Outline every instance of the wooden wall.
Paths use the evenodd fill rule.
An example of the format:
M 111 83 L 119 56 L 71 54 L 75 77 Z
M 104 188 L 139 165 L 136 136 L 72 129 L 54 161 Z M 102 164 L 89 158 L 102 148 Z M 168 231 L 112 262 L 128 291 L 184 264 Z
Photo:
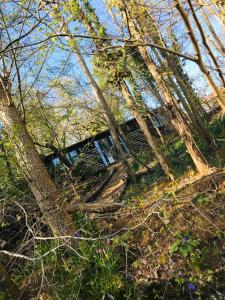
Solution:
M 73 166 L 74 173 L 82 177 L 87 177 L 91 175 L 96 174 L 108 166 L 104 162 L 98 152 L 100 150 L 95 147 L 94 141 L 99 141 L 103 138 L 110 135 L 109 131 L 104 131 L 106 132 L 101 133 L 95 137 L 92 137 L 82 142 L 73 145 L 68 147 L 69 151 L 76 150 L 79 152 L 79 156 L 77 158 L 74 162 L 74 168 Z M 137 154 L 142 150 L 150 150 L 146 139 L 139 128 L 135 120 L 131 120 L 121 126 L 122 130 L 126 137 L 127 141 L 127 147 L 133 152 Z M 58 171 L 59 167 L 62 171 L 65 169 L 62 164 L 57 166 L 52 166 L 52 159 L 56 157 L 54 153 L 45 158 L 45 163 L 51 167 L 52 172 Z M 165 134 L 167 134 L 168 129 L 164 125 L 159 128 Z M 157 136 L 157 132 L 154 128 L 150 127 L 153 134 Z M 63 152 L 66 153 L 67 149 Z

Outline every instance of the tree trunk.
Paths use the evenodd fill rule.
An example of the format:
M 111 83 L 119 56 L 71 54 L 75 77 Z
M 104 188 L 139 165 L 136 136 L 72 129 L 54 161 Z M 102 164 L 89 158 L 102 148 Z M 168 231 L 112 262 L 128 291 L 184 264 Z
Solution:
M 199 136 L 203 138 L 203 140 L 207 143 L 208 147 L 212 147 L 214 145 L 214 141 L 202 118 L 201 113 L 205 116 L 205 114 L 200 104 L 196 98 L 192 90 L 192 86 L 189 84 L 187 88 L 181 76 L 182 71 L 178 72 L 175 67 L 173 63 L 173 59 L 167 53 L 163 53 L 164 58 L 165 57 L 168 67 L 173 73 L 177 82 L 176 84 L 173 79 L 169 74 L 168 79 L 169 83 L 174 90 L 181 102 L 186 112 L 191 125 L 195 132 L 199 134 Z M 180 90 L 177 85 L 178 83 Z M 183 93 L 182 95 L 181 90 Z
M 221 81 L 223 86 L 225 87 L 225 81 L 222 70 L 220 68 L 219 64 L 209 45 L 203 29 L 200 22 L 199 22 L 198 18 L 196 14 L 193 6 L 191 0 L 187 0 L 192 13 L 194 19 L 196 23 L 198 29 L 200 33 L 204 47 L 206 48 L 208 53 L 212 60 L 216 68 L 216 70 Z
M 202 118 L 206 117 L 206 116 L 205 112 L 203 116 L 199 113 L 198 109 L 200 109 L 200 107 L 194 103 L 193 98 L 194 95 L 192 93 L 186 86 L 183 81 L 182 78 L 181 79 L 178 73 L 176 77 L 176 78 L 180 84 L 180 85 L 185 96 L 185 98 L 189 100 L 188 102 L 191 110 L 192 112 L 192 118 L 193 118 L 196 125 L 199 129 L 200 130 L 200 134 L 206 142 L 210 148 L 214 143 L 215 143 L 207 127 L 205 121 L 207 121 Z
M 188 101 L 188 103 L 184 97 L 183 96 L 180 92 L 175 82 L 173 82 L 172 78 L 169 78 L 170 82 L 177 94 L 188 115 L 188 117 L 192 125 L 192 127 L 195 133 L 202 137 L 203 139 L 207 144 L 209 148 L 213 147 L 214 143 L 214 142 L 210 134 L 209 130 L 207 130 L 205 125 L 198 112 L 192 102 L 193 101 Z
M 163 145 L 165 146 L 166 144 L 162 134 L 158 127 L 155 124 L 155 123 L 152 118 L 153 113 L 149 111 L 149 109 L 142 98 L 142 96 L 139 91 L 137 84 L 131 73 L 129 77 L 129 82 L 131 86 L 133 91 L 136 104 L 140 102 L 140 105 L 144 111 L 145 114 L 147 114 L 150 122 L 157 132 Z
M 152 150 L 154 154 L 161 166 L 165 174 L 172 180 L 174 179 L 174 176 L 165 157 L 163 155 L 158 147 L 154 137 L 153 136 L 150 131 L 146 122 L 140 112 L 139 112 L 135 102 L 125 82 L 124 82 L 120 84 L 121 91 L 123 96 L 132 112 L 139 125 L 140 128 L 146 138 L 151 150 Z
M 105 202 L 103 203 L 99 202 L 101 203 L 72 203 L 66 206 L 65 209 L 68 213 L 74 213 L 78 211 L 83 211 L 89 213 L 108 213 L 113 212 L 124 207 L 124 205 L 123 203 Z
M 209 18 L 206 13 L 205 13 L 203 9 L 201 9 L 201 13 L 204 20 L 207 25 L 210 32 L 214 39 L 217 44 L 217 51 L 218 49 L 221 53 L 221 54 L 225 56 L 225 47 L 219 38 Z
M 126 158 L 126 156 L 120 143 L 119 135 L 118 133 L 115 119 L 111 111 L 105 98 L 104 97 L 102 92 L 95 81 L 88 68 L 80 52 L 78 54 L 78 52 L 76 53 L 79 59 L 79 61 L 84 73 L 91 83 L 95 97 L 98 102 L 101 106 L 110 129 L 115 146 L 116 149 L 119 155 L 119 157 L 125 168 L 127 172 L 130 179 L 134 182 L 135 182 L 135 176 Z
M 188 17 L 186 13 L 181 5 L 179 0 L 173 0 L 175 1 L 175 5 L 181 16 L 183 20 L 189 34 L 195 51 L 198 58 L 197 62 L 200 69 L 203 73 L 205 76 L 207 80 L 209 85 L 215 93 L 217 96 L 217 101 L 224 113 L 225 111 L 225 99 L 222 93 L 219 89 L 211 76 L 209 71 L 205 65 L 203 61 L 199 45 L 191 25 Z
M 138 97 L 134 100 L 127 87 L 125 81 L 122 81 L 119 85 L 120 88 L 124 97 L 127 101 L 129 106 L 132 107 L 133 114 L 137 121 L 142 131 L 146 137 L 151 149 L 155 154 L 159 161 L 165 173 L 168 177 L 172 179 L 174 178 L 168 166 L 166 160 L 160 152 L 158 146 L 157 148 L 156 142 L 149 129 L 140 111 L 144 109 L 147 114 L 147 110 L 143 100 Z M 95 14 L 88 2 L 86 4 L 86 8 L 94 14 L 94 20 L 95 18 L 94 26 L 98 28 L 95 29 L 82 11 L 80 8 L 80 19 L 84 24 L 87 28 L 90 34 L 94 36 L 97 36 L 100 27 L 104 29 L 99 22 L 98 18 Z M 103 45 L 98 41 L 94 40 L 95 45 L 98 49 Z M 163 137 L 157 127 L 156 129 L 158 133 L 164 144 Z M 116 69 L 113 63 L 109 63 L 109 67 Z M 131 72 L 128 78 L 134 83 Z M 108 41 L 104 41 L 103 43 L 108 45 L 112 42 Z M 130 100 L 134 104 L 130 105 Z M 134 94 L 136 91 L 134 89 Z M 136 110 L 134 113 L 134 109 Z
M 117 130 L 116 121 L 104 96 L 102 92 L 91 73 L 80 51 L 76 42 L 72 36 L 71 35 L 69 30 L 65 24 L 63 20 L 62 25 L 63 23 L 62 32 L 68 35 L 67 40 L 68 38 L 68 43 L 71 49 L 76 55 L 78 59 L 81 68 L 84 74 L 90 83 L 92 87 L 94 95 L 96 100 L 100 105 L 102 109 L 110 130 L 114 144 L 119 156 L 119 158 L 123 165 L 128 175 L 131 182 L 136 182 L 135 175 L 129 163 L 126 158 L 126 156 L 120 143 L 119 135 Z
M 198 118 L 203 118 L 207 120 L 207 116 L 206 112 L 202 106 L 198 97 L 195 93 L 191 84 L 187 78 L 185 78 L 185 74 L 182 70 L 178 69 L 178 71 L 175 65 L 171 64 L 171 69 L 173 69 L 173 72 L 176 79 L 180 87 L 180 88 L 188 102 L 194 114 L 195 113 L 196 114 Z M 205 126 L 206 128 L 206 123 Z
M 180 88 L 188 103 L 193 113 L 192 118 L 194 117 L 200 119 L 205 118 L 206 120 L 207 115 L 194 91 L 187 74 L 184 73 L 182 66 L 178 57 L 170 54 L 164 51 L 160 51 L 160 52 L 166 63 L 169 70 L 172 71 Z M 151 37 L 154 43 L 168 48 L 170 47 L 164 44 L 163 38 L 160 34 L 158 28 L 150 14 L 149 13 L 146 15 L 145 22 L 142 22 L 143 18 L 139 19 L 141 26 L 144 30 L 144 32 L 151 34 L 148 29 L 153 27 L 153 32 L 155 33 Z M 202 121 L 201 126 L 205 128 L 204 132 L 208 131 L 207 130 L 207 126 Z M 175 46 L 175 50 L 177 49 L 178 45 L 173 42 L 172 48 Z M 157 51 L 153 49 L 154 52 L 157 56 L 160 61 L 159 55 L 157 55 Z M 171 38 L 172 41 L 177 39 L 172 35 Z M 210 139 L 209 134 L 207 138 Z M 146 22 L 147 17 L 148 22 Z M 193 111 L 193 107 L 195 108 Z
M 57 190 L 55 185 L 52 181 L 34 145 L 26 127 L 17 108 L 11 99 L 10 88 L 1 83 L 0 90 L 0 118 L 3 125 L 14 146 L 19 166 L 23 172 L 30 187 L 43 214 L 45 220 L 51 229 L 54 235 L 66 235 L 73 234 L 74 230 L 70 217 L 63 209 L 63 200 Z
M 220 3 L 221 1 L 221 5 L 220 7 L 219 1 L 215 0 L 207 1 L 205 3 L 205 0 L 196 0 L 201 7 L 204 6 L 205 9 L 208 10 L 209 13 L 214 16 L 223 28 L 224 30 L 225 28 L 225 6 L 223 2 L 223 5 L 221 0 Z
M 207 173 L 210 169 L 202 154 L 194 141 L 190 132 L 184 121 L 178 111 L 177 111 L 175 102 L 171 96 L 170 93 L 164 83 L 161 76 L 151 58 L 146 48 L 147 47 L 139 46 L 139 50 L 147 66 L 150 73 L 154 78 L 157 84 L 159 89 L 163 96 L 167 104 L 168 110 L 171 117 L 171 121 L 179 135 L 183 140 L 194 163 L 198 171 L 203 174 Z M 133 35 L 140 41 L 140 36 L 133 23 L 130 24 L 130 29 Z

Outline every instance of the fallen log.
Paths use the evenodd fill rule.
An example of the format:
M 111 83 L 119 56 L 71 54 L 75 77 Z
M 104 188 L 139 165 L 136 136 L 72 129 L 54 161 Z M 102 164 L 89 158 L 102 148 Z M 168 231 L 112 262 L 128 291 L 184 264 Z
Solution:
M 198 179 L 191 182 L 189 182 L 183 186 L 175 192 L 176 196 L 180 196 L 184 198 L 189 196 L 192 195 L 192 197 L 200 193 L 212 192 L 214 191 L 223 190 L 225 187 L 225 171 L 220 169 L 218 169 L 213 172 L 203 177 L 198 178 Z
M 96 197 L 102 190 L 102 189 L 108 182 L 111 178 L 114 173 L 115 173 L 116 169 L 117 168 L 113 168 L 109 173 L 98 186 L 93 189 L 87 194 L 82 198 L 81 202 L 84 203 L 89 202 L 95 198 L 96 198 Z
M 81 211 L 93 213 L 106 213 L 115 211 L 123 207 L 125 205 L 122 203 L 102 203 L 104 204 L 98 203 L 72 203 L 68 205 L 67 204 L 66 209 L 68 213 L 73 213 L 77 211 Z

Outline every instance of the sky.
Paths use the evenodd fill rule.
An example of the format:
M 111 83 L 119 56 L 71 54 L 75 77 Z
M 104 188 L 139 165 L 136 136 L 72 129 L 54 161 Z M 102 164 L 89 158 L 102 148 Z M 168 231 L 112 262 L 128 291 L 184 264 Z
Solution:
M 47 56 L 47 62 L 46 66 L 42 68 L 38 64 L 32 63 L 24 68 L 25 72 L 22 72 L 22 78 L 25 85 L 29 86 L 35 79 L 40 70 L 40 76 L 33 87 L 37 89 L 44 89 L 49 92 L 48 101 L 52 103 L 57 102 L 57 96 L 53 89 L 49 89 L 49 82 L 57 79 L 59 75 L 65 79 L 70 78 L 76 78 L 78 92 L 83 82 L 86 82 L 82 72 L 79 67 L 78 63 L 74 54 L 70 54 L 68 51 L 57 48 Z M 211 92 L 204 77 L 199 70 L 198 66 L 194 62 L 186 61 L 184 67 L 187 73 L 192 79 L 194 87 L 201 93 L 206 94 L 210 94 Z M 103 0 L 90 0 L 91 3 L 96 10 L 96 12 L 100 20 L 106 27 L 109 34 L 115 35 L 119 35 L 116 25 L 112 21 L 111 17 L 107 10 Z M 215 29 L 222 41 L 225 41 L 225 31 L 223 31 L 221 26 L 212 16 L 211 20 Z M 184 41 L 185 50 L 188 54 L 193 55 L 193 50 L 190 41 L 186 38 Z M 85 49 L 85 52 L 88 52 L 85 58 L 90 69 L 92 70 L 92 66 L 89 55 L 90 53 L 89 49 Z M 82 87 L 84 92 L 86 91 L 91 100 L 93 96 L 90 90 L 90 86 L 86 85 Z M 176 30 L 177 35 L 184 31 L 183 24 L 177 23 Z M 40 60 L 44 60 L 48 49 L 44 49 L 42 52 L 38 53 Z M 145 95 L 146 102 L 150 105 L 154 105 L 152 99 L 149 95 Z M 42 39 L 41 33 L 36 32 L 37 39 Z M 68 62 L 66 68 L 61 67 L 68 58 Z M 205 32 L 209 35 L 209 32 L 204 25 Z M 84 44 L 88 44 L 86 40 Z M 71 26 L 75 25 L 73 22 Z
M 201 93 L 206 94 L 211 94 L 211 90 L 208 85 L 206 81 L 204 76 L 199 69 L 196 63 L 186 60 L 184 67 L 187 73 L 193 80 L 193 84 L 196 89 Z M 115 24 L 113 27 L 112 19 L 105 5 L 106 0 L 90 0 L 91 3 L 95 9 L 98 16 L 101 22 L 106 25 L 109 33 L 113 35 L 113 34 L 118 35 L 118 32 Z M 224 30 L 219 22 L 211 15 L 210 19 L 216 32 L 221 39 L 225 47 L 225 28 Z M 210 33 L 207 27 L 204 23 L 200 13 L 197 14 L 207 36 L 210 37 Z M 194 56 L 194 52 L 190 42 L 186 47 L 186 53 Z M 184 30 L 184 27 L 179 22 L 177 30 Z M 210 68 L 210 64 L 209 60 L 205 60 L 208 65 Z M 198 38 L 200 38 L 196 31 Z M 216 55 L 218 53 L 215 51 Z M 148 3 L 148 1 L 145 2 Z M 224 69 L 225 72 L 225 66 Z

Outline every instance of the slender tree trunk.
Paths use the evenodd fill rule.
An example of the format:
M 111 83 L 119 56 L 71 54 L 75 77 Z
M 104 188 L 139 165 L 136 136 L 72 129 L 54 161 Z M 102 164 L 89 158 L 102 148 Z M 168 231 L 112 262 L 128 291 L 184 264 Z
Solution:
M 200 110 L 199 106 L 195 105 L 195 104 L 192 100 L 193 95 L 191 93 L 187 88 L 183 81 L 180 77 L 178 73 L 176 77 L 178 81 L 187 100 L 188 99 L 191 101 L 188 101 L 192 113 L 192 117 L 194 122 L 197 127 L 196 128 L 198 127 L 200 134 L 206 142 L 210 148 L 215 143 L 207 127 L 204 118 L 205 116 L 206 118 L 205 113 L 202 117 L 198 110 L 199 108 Z
M 91 85 L 96 101 L 98 102 L 102 109 L 110 130 L 114 144 L 119 156 L 119 158 L 123 165 L 129 177 L 130 181 L 136 182 L 135 176 L 133 171 L 127 159 L 122 147 L 120 143 L 119 135 L 117 130 L 116 121 L 104 96 L 102 92 L 94 78 L 91 73 L 84 59 L 74 38 L 71 34 L 66 22 L 58 10 L 59 15 L 55 15 L 53 11 L 52 15 L 61 25 L 61 32 L 67 35 L 68 44 L 73 52 L 77 57 L 81 68 L 85 76 L 88 80 Z M 53 5 L 57 11 L 58 9 L 58 4 Z
M 154 153 L 162 167 L 162 168 L 167 176 L 172 179 L 174 178 L 172 172 L 169 167 L 165 157 L 160 152 L 156 141 L 152 135 L 142 115 L 139 111 L 140 105 L 143 111 L 143 106 L 146 114 L 147 113 L 147 109 L 143 101 L 140 97 L 137 97 L 136 101 L 134 100 L 127 87 L 124 80 L 120 85 L 121 90 L 123 95 L 129 106 L 132 110 L 135 118 L 147 140 L 151 149 Z M 85 16 L 85 15 L 80 8 L 80 18 L 81 20 L 87 28 L 90 34 L 95 36 L 96 34 L 95 29 L 90 22 Z M 95 14 L 95 25 L 99 28 L 103 28 L 99 22 L 97 17 Z M 156 126 L 156 130 L 162 140 L 163 144 L 165 144 L 164 140 L 158 128 Z M 135 83 L 131 73 L 129 79 L 131 80 L 132 88 Z M 101 44 L 99 44 L 99 41 L 93 40 L 97 48 L 101 47 Z M 87 2 L 87 7 L 94 15 L 94 11 L 91 8 Z M 109 65 L 110 68 L 114 68 L 114 65 Z M 103 43 L 110 44 L 110 42 L 108 41 Z M 134 94 L 138 91 L 134 89 Z M 149 115 L 150 120 L 152 120 L 151 116 Z M 155 128 L 154 122 L 153 125 Z M 131 104 L 132 101 L 132 106 Z
M 224 3 L 223 5 L 221 0 L 221 5 L 224 7 L 220 6 L 219 1 L 215 0 L 211 0 L 209 3 L 209 1 L 205 2 L 205 0 L 197 0 L 200 6 L 204 6 L 209 12 L 209 13 L 213 15 L 224 29 L 225 29 L 225 7 Z
M 196 114 L 198 118 L 203 118 L 206 120 L 207 120 L 207 116 L 206 112 L 202 106 L 198 97 L 195 93 L 192 86 L 189 81 L 189 80 L 185 78 L 185 74 L 181 71 L 176 69 L 176 67 L 175 66 L 171 66 L 171 70 L 172 68 L 174 72 L 174 75 L 179 85 L 181 90 L 189 104 L 190 107 L 194 114 L 195 113 Z M 207 128 L 206 123 L 204 126 Z
M 225 56 L 225 44 L 224 46 L 217 34 L 209 18 L 205 12 L 204 9 L 201 9 L 201 13 L 204 20 L 212 36 L 217 44 L 217 50 L 219 50 L 221 54 Z
M 96 15 L 95 11 L 91 6 L 89 2 L 90 1 L 86 1 L 84 5 L 87 10 L 86 14 L 84 13 L 80 7 L 79 8 L 79 18 L 81 22 L 85 25 L 90 35 L 95 36 L 101 35 L 99 34 L 99 30 L 101 29 L 105 32 L 104 36 L 107 36 L 106 31 L 105 29 L 100 22 L 97 15 Z M 136 101 L 138 98 L 140 102 L 142 106 L 145 106 L 147 113 L 148 109 L 143 100 L 138 92 L 137 86 L 135 81 L 131 72 L 130 71 L 130 75 L 128 75 L 129 79 L 130 82 L 135 95 Z M 106 46 L 111 44 L 111 41 L 107 40 L 105 41 L 93 40 L 94 43 L 97 49 L 100 49 L 102 45 Z M 149 113 L 149 118 L 156 130 L 163 144 L 165 145 L 165 142 L 161 133 L 157 126 L 155 126 L 155 125 L 150 114 Z M 93 15 L 93 21 L 91 22 L 89 21 L 91 20 L 86 17 L 87 12 Z M 115 68 L 115 66 L 111 64 L 112 65 L 108 64 L 110 68 Z M 76 4 L 79 5 L 77 1 L 76 0 Z M 159 96 L 158 93 L 157 96 Z M 137 105 L 137 100 L 136 103 Z
M 58 192 L 55 185 L 52 181 L 35 147 L 18 110 L 12 100 L 9 84 L 6 86 L 1 79 L 0 90 L 0 118 L 5 130 L 13 143 L 19 166 L 23 172 L 28 183 L 36 199 L 38 205 L 43 213 L 44 219 L 51 229 L 54 235 L 70 235 L 74 233 L 74 228 L 71 220 L 68 214 L 63 209 L 63 200 Z
M 155 156 L 160 164 L 165 174 L 172 180 L 174 179 L 174 176 L 165 157 L 163 155 L 157 145 L 157 143 L 154 138 L 149 129 L 147 124 L 144 120 L 142 116 L 139 112 L 135 102 L 125 82 L 124 82 L 120 84 L 121 91 L 123 96 L 132 112 L 139 125 L 139 126 L 147 140 L 148 143 Z
M 149 109 L 142 98 L 142 96 L 139 91 L 137 84 L 132 74 L 130 74 L 129 79 L 130 84 L 134 94 L 136 104 L 138 104 L 140 101 L 141 110 L 143 110 L 143 113 L 148 115 L 149 120 L 152 125 L 155 129 L 158 134 L 163 145 L 165 146 L 166 144 L 162 134 L 158 127 L 155 124 L 155 123 L 152 118 L 151 113 L 149 110 Z
M 89 70 L 79 50 L 77 48 L 76 53 L 76 54 L 79 60 L 80 65 L 85 75 L 91 83 L 95 97 L 95 98 L 101 106 L 106 119 L 110 129 L 115 146 L 116 149 L 119 155 L 119 157 L 125 168 L 131 181 L 135 182 L 135 176 L 126 158 L 126 156 L 120 143 L 119 135 L 117 129 L 115 118 L 111 112 L 107 102 L 103 95 L 102 91 L 101 91 Z
M 225 81 L 222 70 L 221 70 L 218 62 L 209 45 L 208 44 L 207 39 L 206 37 L 203 29 L 200 22 L 199 21 L 194 8 L 192 4 L 191 0 L 187 0 L 192 13 L 194 19 L 196 23 L 198 29 L 200 33 L 203 43 L 204 47 L 206 48 L 208 53 L 212 60 L 216 68 L 216 70 L 218 74 L 223 86 L 225 87 Z
M 224 113 L 225 111 L 225 99 L 222 93 L 219 89 L 211 76 L 209 71 L 205 65 L 203 61 L 199 45 L 189 20 L 188 16 L 181 5 L 179 0 L 173 0 L 175 1 L 175 5 L 181 16 L 188 31 L 194 48 L 198 59 L 198 66 L 205 76 L 210 86 L 217 96 L 217 100 Z
M 190 105 L 192 111 L 193 106 L 196 108 L 195 111 L 196 118 L 200 116 L 206 119 L 206 113 L 201 104 L 191 85 L 187 74 L 184 73 L 182 66 L 178 57 L 173 55 L 171 55 L 164 51 L 160 51 L 161 54 L 169 68 L 173 73 L 187 101 Z M 143 22 L 143 20 L 139 19 L 141 26 L 144 30 L 144 32 L 151 34 L 148 29 L 148 27 L 153 27 L 154 34 L 152 37 L 153 42 L 164 47 L 168 47 L 164 42 L 162 37 L 159 31 L 157 26 L 149 13 L 147 13 L 146 17 L 149 22 Z M 173 43 L 172 47 L 175 46 L 175 50 L 177 50 L 178 45 Z M 175 37 L 171 35 L 171 40 L 173 41 Z M 158 54 L 157 51 L 153 49 L 154 53 Z M 205 128 L 207 132 L 207 128 L 205 124 Z M 157 55 L 157 56 L 159 60 L 159 56 Z
M 162 167 L 162 168 L 167 176 L 172 179 L 174 178 L 172 173 L 165 158 L 160 151 L 157 145 L 156 141 L 152 135 L 149 128 L 148 128 L 147 124 L 139 110 L 143 110 L 143 106 L 146 114 L 147 112 L 146 107 L 143 101 L 140 97 L 135 97 L 138 98 L 134 100 L 127 87 L 125 81 L 122 81 L 119 85 L 123 95 L 129 106 L 132 110 L 133 114 L 143 133 L 146 137 L 150 147 L 153 151 L 158 160 Z M 86 27 L 91 35 L 96 35 L 99 32 L 95 32 L 95 29 L 89 21 L 85 16 L 80 8 L 80 16 L 81 22 L 83 22 Z M 95 20 L 95 26 L 97 27 L 97 31 L 100 27 L 104 29 L 98 21 L 96 14 L 94 18 Z M 97 48 L 101 47 L 103 45 L 98 43 L 100 41 L 93 40 Z M 129 77 L 133 87 L 134 81 L 131 73 Z M 157 127 L 156 129 L 163 142 L 164 141 L 160 132 Z M 89 4 L 87 2 L 87 8 L 94 14 Z M 115 66 L 109 63 L 109 68 L 115 68 Z M 111 44 L 107 40 L 106 45 Z M 138 92 L 134 89 L 134 93 Z
M 151 58 L 146 48 L 147 47 L 139 46 L 139 50 L 147 66 L 150 73 L 154 78 L 163 97 L 167 104 L 167 107 L 171 117 L 171 121 L 179 135 L 183 140 L 194 163 L 198 171 L 203 174 L 208 173 L 210 169 L 201 152 L 194 141 L 190 132 L 184 121 L 179 113 L 176 108 L 176 105 L 174 100 L 164 83 L 161 76 Z M 137 40 L 141 40 L 140 36 L 133 23 L 130 24 L 130 29 L 132 33 L 137 39 Z
M 182 112 L 182 117 L 188 121 L 186 122 L 192 123 L 192 114 L 189 105 L 179 89 L 176 83 L 173 78 L 169 76 L 168 79 L 169 85 L 171 88 L 171 95 L 173 90 L 174 91 L 178 98 L 178 101 L 180 105 L 178 105 L 179 108 Z M 184 113 L 182 110 L 182 105 L 185 111 Z
M 209 130 L 207 130 L 203 121 L 199 115 L 198 110 L 197 112 L 191 100 L 187 104 L 187 101 L 186 100 L 180 92 L 175 82 L 174 83 L 171 77 L 170 79 L 171 85 L 172 85 L 187 113 L 191 124 L 194 131 L 197 134 L 201 137 L 202 137 L 205 142 L 206 142 L 209 148 L 213 147 L 214 143 L 214 142 L 209 132 Z
M 155 97 L 156 97 L 158 101 L 161 106 L 162 112 L 165 118 L 168 128 L 172 131 L 174 131 L 174 129 L 175 129 L 170 119 L 170 117 L 167 110 L 166 110 L 165 106 L 165 102 L 162 97 L 162 96 L 159 92 L 157 88 L 155 86 L 154 87 L 152 83 L 148 82 L 147 83 L 148 85 L 150 90 Z
M 201 114 L 200 115 L 201 111 L 205 117 L 205 114 L 202 109 L 201 105 L 198 102 L 196 98 L 193 94 L 192 88 L 189 84 L 188 86 L 190 90 L 187 89 L 185 84 L 180 74 L 182 71 L 178 72 L 175 67 L 173 63 L 173 59 L 166 53 L 163 53 L 164 58 L 165 56 L 167 66 L 173 73 L 177 82 L 176 84 L 173 79 L 169 74 L 168 79 L 169 83 L 174 90 L 181 102 L 187 114 L 189 120 L 192 125 L 193 129 L 201 136 L 206 143 L 207 143 L 208 147 L 212 147 L 214 144 L 214 142 L 206 125 L 202 119 Z M 182 94 L 177 85 L 177 83 L 178 83 L 183 93 L 184 94 Z M 160 59 L 159 58 L 160 63 L 162 63 Z

